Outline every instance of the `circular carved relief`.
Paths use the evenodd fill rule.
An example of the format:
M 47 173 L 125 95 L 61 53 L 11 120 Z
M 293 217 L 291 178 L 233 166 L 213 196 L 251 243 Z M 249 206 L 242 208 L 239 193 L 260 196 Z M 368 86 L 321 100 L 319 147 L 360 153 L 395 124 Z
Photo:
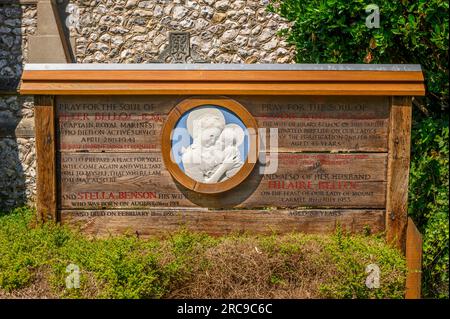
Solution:
M 174 179 L 187 188 L 200 193 L 220 193 L 231 189 L 239 184 L 248 177 L 256 164 L 258 151 L 257 144 L 257 123 L 251 114 L 239 103 L 231 99 L 225 98 L 189 98 L 181 102 L 171 110 L 163 127 L 162 140 L 162 153 L 164 164 Z

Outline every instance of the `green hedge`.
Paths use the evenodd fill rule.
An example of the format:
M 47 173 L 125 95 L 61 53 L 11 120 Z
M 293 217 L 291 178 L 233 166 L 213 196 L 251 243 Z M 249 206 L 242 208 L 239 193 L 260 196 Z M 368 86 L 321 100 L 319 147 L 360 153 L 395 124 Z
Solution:
M 449 195 L 448 191 L 449 183 L 449 148 L 448 144 L 449 132 L 449 125 L 448 120 L 442 119 L 435 120 L 428 118 L 413 124 L 411 170 L 409 191 L 409 213 L 418 225 L 423 235 L 423 264 L 424 296 L 448 298 L 448 292 L 449 274 L 448 270 L 449 256 Z
M 266 298 L 404 298 L 406 261 L 399 251 L 385 244 L 383 237 L 365 235 L 350 236 L 339 231 L 330 236 L 297 234 L 260 236 L 228 236 L 217 238 L 181 230 L 163 239 L 139 239 L 134 235 L 112 237 L 104 239 L 90 239 L 77 231 L 51 223 L 36 225 L 34 220 L 35 212 L 27 208 L 20 208 L 0 217 L 0 298 L 13 296 L 60 298 Z M 66 284 L 66 267 L 70 264 L 78 265 L 80 272 L 80 289 L 67 289 Z M 380 286 L 377 290 L 366 287 L 366 266 L 376 264 L 380 269 Z
M 425 74 L 430 106 L 437 111 L 444 107 L 448 107 L 449 88 L 448 75 L 448 58 L 449 34 L 448 1 L 438 0 L 404 0 L 400 1 L 382 0 L 374 2 L 379 6 L 380 14 L 380 27 L 369 29 L 366 25 L 366 19 L 369 14 L 365 12 L 365 7 L 372 2 L 360 0 L 274 0 L 269 6 L 269 10 L 276 12 L 293 23 L 291 29 L 281 30 L 282 34 L 286 35 L 288 41 L 296 46 L 297 52 L 296 59 L 298 63 L 417 63 L 422 65 Z
M 376 1 L 350 0 L 271 0 L 268 10 L 279 14 L 291 22 L 291 27 L 279 31 L 288 41 L 296 47 L 296 62 L 302 63 L 420 63 L 424 71 L 427 90 L 426 98 L 414 98 L 414 122 L 412 140 L 412 153 L 410 195 L 410 214 L 424 235 L 423 292 L 425 297 L 448 297 L 449 277 L 448 273 L 449 235 L 448 180 L 448 118 L 445 114 L 448 109 L 449 90 L 448 71 L 449 22 L 448 1 L 440 0 L 403 0 L 399 1 L 383 0 Z M 366 5 L 376 3 L 380 10 L 380 28 L 370 28 L 366 27 Z

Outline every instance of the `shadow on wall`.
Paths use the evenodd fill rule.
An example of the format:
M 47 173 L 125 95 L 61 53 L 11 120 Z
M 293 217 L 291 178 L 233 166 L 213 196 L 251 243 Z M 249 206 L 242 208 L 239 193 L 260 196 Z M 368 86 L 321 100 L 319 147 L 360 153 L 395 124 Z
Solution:
M 6 211 L 26 203 L 33 199 L 35 191 L 35 163 L 34 140 L 33 97 L 18 96 L 17 89 L 22 72 L 22 66 L 27 54 L 26 36 L 35 32 L 36 10 L 35 4 L 22 4 L 17 0 L 0 0 L 0 211 Z

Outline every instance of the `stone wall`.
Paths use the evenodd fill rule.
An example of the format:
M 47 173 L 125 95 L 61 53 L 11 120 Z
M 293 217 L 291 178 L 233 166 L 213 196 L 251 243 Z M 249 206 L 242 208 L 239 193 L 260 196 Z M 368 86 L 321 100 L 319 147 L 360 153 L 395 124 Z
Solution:
M 15 91 L 21 76 L 23 63 L 27 60 L 28 50 L 28 36 L 36 32 L 36 5 L 31 4 L 23 5 L 12 3 L 0 4 L 0 210 L 6 210 L 26 202 L 32 202 L 36 191 L 35 182 L 35 161 L 34 138 L 31 134 L 21 135 L 20 130 L 22 123 L 32 123 L 33 113 L 33 98 L 29 96 L 18 96 Z
M 28 54 L 27 36 L 36 32 L 36 5 L 0 4 L 0 89 L 16 87 L 22 72 L 22 65 Z
M 68 12 L 68 16 L 62 16 L 62 22 L 68 27 L 75 44 L 74 53 L 77 63 L 148 63 L 156 61 L 168 44 L 169 31 L 184 31 L 190 34 L 192 47 L 204 61 L 212 63 L 291 63 L 294 59 L 294 49 L 278 36 L 278 31 L 286 27 L 287 23 L 277 16 L 266 11 L 268 0 L 122 0 L 70 0 L 66 8 L 67 0 L 57 0 L 57 4 L 65 7 L 60 10 Z M 35 162 L 34 137 L 17 134 L 17 128 L 32 123 L 33 111 L 33 98 L 4 93 L 17 85 L 21 75 L 23 63 L 27 61 L 28 51 L 27 37 L 36 33 L 37 19 L 36 4 L 19 5 L 17 1 L 11 0 L 9 4 L 0 4 L 0 212 L 33 200 L 35 193 Z
M 72 4 L 78 6 L 78 24 L 74 23 L 70 31 L 76 42 L 76 55 L 78 63 L 146 63 L 156 60 L 168 44 L 168 32 L 173 31 L 186 31 L 190 33 L 192 45 L 203 59 L 212 63 L 287 63 L 293 61 L 293 50 L 276 33 L 288 25 L 278 16 L 267 11 L 268 0 L 237 0 L 233 1 L 199 0 L 93 0 L 88 3 L 84 1 L 76 1 Z

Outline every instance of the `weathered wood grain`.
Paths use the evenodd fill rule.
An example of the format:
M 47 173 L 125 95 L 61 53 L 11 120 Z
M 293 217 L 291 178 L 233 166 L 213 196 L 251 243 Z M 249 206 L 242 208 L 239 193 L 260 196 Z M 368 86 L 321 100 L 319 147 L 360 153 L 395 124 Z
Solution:
M 423 81 L 423 77 L 422 72 L 418 71 L 398 72 L 400 71 L 374 71 L 370 72 L 366 71 L 350 70 L 346 71 L 330 70 L 326 71 L 312 70 L 299 71 L 289 70 L 248 70 L 244 72 L 241 70 L 150 70 L 129 70 L 125 71 L 105 70 L 47 70 L 33 71 L 27 70 L 23 76 L 24 80 L 37 81 L 83 81 L 90 80 L 103 81 L 112 81 L 116 80 L 127 81 L 171 82 L 178 81 L 196 82 L 211 81 L 236 82 L 242 81 L 251 82 L 273 81 L 284 82 L 302 81 L 321 82 L 327 81 L 331 82 L 338 81 L 369 82 L 367 81 L 380 82 L 419 82 Z
M 57 195 L 56 172 L 55 128 L 54 103 L 53 97 L 49 96 L 35 96 L 35 112 L 34 116 L 35 120 L 36 151 L 37 163 L 37 182 L 36 180 L 37 194 L 36 203 L 38 216 L 45 221 L 50 219 L 56 221 L 57 219 Z
M 257 165 L 248 178 L 234 189 L 221 194 L 200 194 L 183 187 L 173 179 L 163 165 L 161 154 L 157 152 L 144 154 L 140 153 L 61 153 L 59 162 L 61 187 L 61 207 L 85 209 L 102 207 L 111 208 L 172 207 L 214 207 L 218 208 L 235 207 L 250 208 L 270 206 L 277 207 L 298 207 L 302 206 L 327 207 L 348 207 L 381 208 L 385 206 L 387 154 L 371 154 L 282 153 L 268 155 L 265 165 Z
M 410 150 L 411 118 L 412 114 L 410 97 L 393 97 L 392 102 L 390 119 L 388 165 L 388 182 L 386 200 L 386 239 L 404 252 L 405 250 L 407 222 L 408 186 L 410 159 Z
M 258 126 L 266 129 L 267 140 L 270 135 L 270 128 L 278 128 L 278 151 L 282 152 L 297 151 L 366 151 L 383 152 L 387 151 L 387 141 L 389 110 L 389 101 L 387 97 L 366 97 L 310 96 L 306 97 L 286 96 L 267 97 L 261 96 L 250 97 L 246 96 L 236 96 L 235 99 L 247 107 L 250 112 L 257 118 Z M 270 143 L 266 140 L 266 145 L 270 148 Z
M 20 94 L 85 95 L 218 95 L 222 94 L 233 95 L 243 94 L 250 95 L 270 95 L 274 96 L 291 95 L 314 95 L 323 96 L 327 95 L 342 96 L 423 96 L 425 93 L 423 81 L 407 82 L 388 81 L 382 82 L 350 82 L 342 81 L 343 76 L 332 81 L 294 82 L 281 82 L 272 77 L 272 81 L 262 82 L 247 81 L 243 82 L 238 81 L 234 82 L 222 81 L 213 82 L 209 81 L 194 82 L 180 81 L 167 82 L 163 81 L 143 81 L 139 82 L 122 80 L 118 78 L 114 81 L 90 81 L 88 76 L 85 81 L 68 81 L 58 80 L 42 81 L 24 80 L 20 88 Z M 25 71 L 24 75 L 30 72 L 42 72 L 40 71 Z M 236 79 L 239 79 L 239 74 L 236 74 Z
M 346 151 L 386 152 L 387 148 L 388 119 L 378 120 L 369 120 L 355 119 L 351 120 L 341 119 L 325 119 L 281 118 L 277 119 L 257 117 L 260 136 L 260 141 L 266 141 L 261 144 L 261 149 L 283 152 L 310 151 L 327 151 L 331 152 Z M 276 134 L 273 128 L 277 128 L 278 139 L 278 143 L 275 148 L 269 139 L 271 135 Z
M 245 106 L 254 116 L 284 118 L 294 117 L 311 118 L 357 119 L 385 119 L 389 117 L 389 98 L 384 96 L 375 96 L 371 97 L 363 96 L 348 97 L 336 96 L 252 96 L 232 95 L 228 97 L 235 100 Z M 151 114 L 167 114 L 176 105 L 183 100 L 192 97 L 187 95 L 173 96 L 164 95 L 156 96 L 69 96 L 56 96 L 57 113 L 73 114 L 115 111 L 116 112 L 131 112 Z M 200 97 L 213 99 L 226 98 L 226 96 L 200 96 Z
M 113 99 L 109 96 L 88 98 L 64 96 L 57 98 L 58 136 L 59 136 L 58 149 L 62 151 L 68 150 L 113 151 L 145 151 L 161 149 L 161 135 L 162 127 L 166 117 L 165 113 L 175 105 L 176 99 L 167 97 L 130 97 Z
M 408 217 L 407 231 L 406 242 L 406 259 L 408 271 L 406 279 L 406 290 L 405 299 L 421 299 L 421 285 L 422 263 L 422 236 L 411 218 Z
M 166 235 L 183 227 L 198 232 L 205 232 L 212 235 L 222 235 L 232 233 L 287 233 L 296 231 L 308 233 L 332 233 L 338 225 L 347 231 L 355 233 L 369 230 L 375 234 L 384 230 L 384 210 L 243 210 L 213 211 L 202 209 L 173 208 L 167 209 L 132 210 L 61 210 L 61 218 L 63 223 L 80 227 L 83 232 L 91 235 L 100 236 L 130 232 L 144 237 L 154 235 Z
M 266 136 L 261 146 L 274 151 L 287 152 L 322 151 L 354 151 L 387 152 L 387 144 L 389 108 L 386 97 L 277 97 L 239 97 L 232 97 L 249 110 L 256 118 L 261 136 Z M 162 127 L 168 112 L 183 98 L 166 96 L 157 97 L 147 96 L 117 97 L 79 97 L 61 97 L 57 98 L 59 146 L 60 151 L 145 151 L 161 149 L 161 141 Z M 275 133 L 270 128 L 278 128 L 278 145 L 275 150 L 268 138 Z
M 230 97 L 244 105 L 255 117 L 289 118 L 318 119 L 326 118 L 331 119 L 385 119 L 389 117 L 389 98 L 384 96 L 253 96 L 235 95 Z
M 64 95 L 55 97 L 58 115 L 65 114 L 69 115 L 86 114 L 84 113 L 91 115 L 96 113 L 113 112 L 119 113 L 123 112 L 135 114 L 167 114 L 174 106 L 187 97 L 187 96 L 110 96 L 112 95 L 90 96 Z

